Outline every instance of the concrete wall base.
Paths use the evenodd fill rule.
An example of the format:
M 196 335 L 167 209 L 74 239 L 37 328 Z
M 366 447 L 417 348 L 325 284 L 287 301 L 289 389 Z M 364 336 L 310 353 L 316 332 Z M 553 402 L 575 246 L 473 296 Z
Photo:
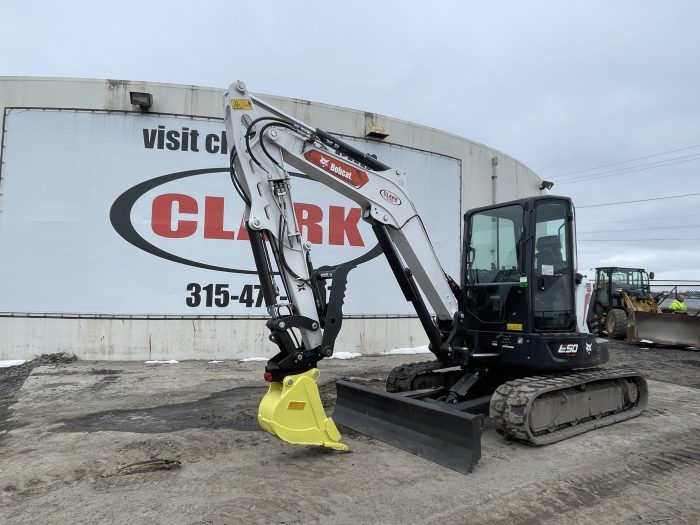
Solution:
M 263 319 L 230 320 L 196 319 L 119 319 L 2 317 L 0 321 L 0 360 L 19 359 L 31 359 L 37 355 L 64 351 L 75 353 L 81 360 L 149 360 L 174 359 L 179 360 L 208 359 L 227 360 L 254 357 L 272 357 L 278 348 L 267 341 L 268 332 Z M 425 345 L 428 341 L 417 318 L 402 317 L 378 319 L 344 319 L 342 331 L 336 343 L 336 352 L 356 352 L 364 354 L 375 354 L 395 348 Z

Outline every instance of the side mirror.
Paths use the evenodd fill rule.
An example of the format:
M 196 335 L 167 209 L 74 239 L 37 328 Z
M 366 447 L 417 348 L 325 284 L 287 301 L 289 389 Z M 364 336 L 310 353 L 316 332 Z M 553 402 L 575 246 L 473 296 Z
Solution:
M 652 280 L 655 278 L 655 275 L 653 271 L 649 273 L 649 277 L 651 281 Z

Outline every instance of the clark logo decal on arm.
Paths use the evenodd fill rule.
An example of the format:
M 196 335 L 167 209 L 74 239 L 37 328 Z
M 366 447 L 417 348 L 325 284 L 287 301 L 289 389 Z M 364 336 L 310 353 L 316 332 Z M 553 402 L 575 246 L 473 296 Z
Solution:
M 402 201 L 401 200 L 397 195 L 392 192 L 388 190 L 382 189 L 380 192 L 380 194 L 384 200 L 388 202 L 393 205 L 401 205 Z
M 369 178 L 365 172 L 351 165 L 337 159 L 331 156 L 314 149 L 310 149 L 304 153 L 304 157 L 311 163 L 319 167 L 336 178 L 356 188 L 360 188 L 368 182 Z

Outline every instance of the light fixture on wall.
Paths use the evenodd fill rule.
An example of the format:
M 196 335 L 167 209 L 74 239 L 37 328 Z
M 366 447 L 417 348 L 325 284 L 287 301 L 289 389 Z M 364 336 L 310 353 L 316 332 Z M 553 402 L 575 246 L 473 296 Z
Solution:
M 539 190 L 550 190 L 554 185 L 554 183 L 550 181 L 543 180 L 541 183 Z
M 367 124 L 366 129 L 366 136 L 379 139 L 384 139 L 389 136 L 389 129 L 373 124 Z
M 152 94 L 144 92 L 130 92 L 130 98 L 131 104 L 139 107 L 141 111 L 147 111 L 152 105 L 153 99 Z

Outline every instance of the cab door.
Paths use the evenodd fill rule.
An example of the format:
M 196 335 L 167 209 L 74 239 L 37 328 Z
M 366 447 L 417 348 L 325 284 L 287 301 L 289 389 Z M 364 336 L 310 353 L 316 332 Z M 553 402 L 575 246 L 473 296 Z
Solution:
M 527 317 L 527 279 L 523 280 L 524 272 L 523 236 L 524 232 L 523 226 L 524 208 L 519 203 L 507 206 L 475 212 L 468 219 L 467 229 L 465 281 L 466 287 L 466 301 L 471 320 L 472 329 L 493 331 L 522 330 L 526 329 Z
M 575 331 L 576 323 L 574 296 L 574 283 L 575 257 L 573 247 L 573 212 L 569 200 L 543 199 L 535 202 L 534 217 L 534 248 L 532 273 L 534 282 L 532 287 L 533 331 L 555 331 L 566 332 Z

